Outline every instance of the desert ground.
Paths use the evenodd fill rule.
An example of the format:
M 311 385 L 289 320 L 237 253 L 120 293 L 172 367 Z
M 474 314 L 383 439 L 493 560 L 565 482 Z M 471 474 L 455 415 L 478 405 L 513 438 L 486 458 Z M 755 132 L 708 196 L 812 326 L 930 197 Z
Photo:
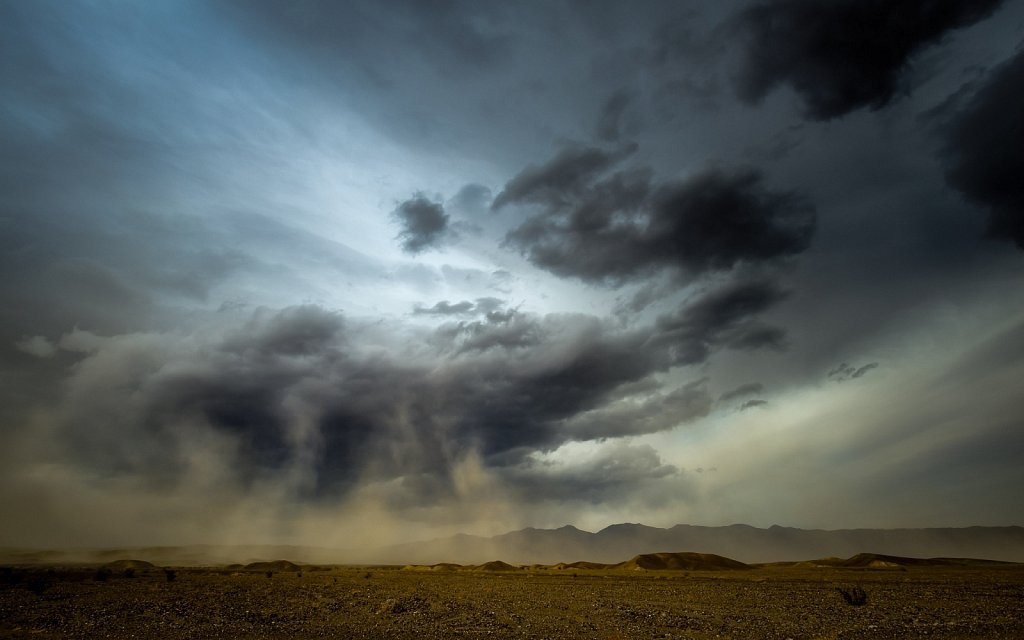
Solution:
M 735 638 L 739 639 L 1024 638 L 1024 565 L 962 566 L 810 566 L 806 564 L 763 565 L 744 570 L 650 570 L 622 568 L 586 568 L 585 564 L 510 569 L 501 562 L 473 568 L 445 565 L 422 567 L 295 566 L 285 562 L 266 565 L 166 569 L 139 562 L 120 562 L 104 566 L 8 566 L 0 568 L 0 638 L 454 638 Z M 856 596 L 858 588 L 867 598 L 862 604 L 848 604 L 840 590 Z

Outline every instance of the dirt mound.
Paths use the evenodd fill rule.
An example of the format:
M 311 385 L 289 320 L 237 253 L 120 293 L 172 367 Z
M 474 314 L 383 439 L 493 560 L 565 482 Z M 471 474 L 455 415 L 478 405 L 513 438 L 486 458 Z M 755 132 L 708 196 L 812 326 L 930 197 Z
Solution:
M 609 569 L 615 565 L 594 562 L 582 561 L 578 561 L 564 565 L 564 568 L 571 569 L 581 569 L 598 570 Z
M 713 554 L 709 554 L 689 552 L 680 552 L 678 553 L 662 553 L 642 554 L 635 557 L 630 560 L 615 566 L 617 568 L 637 570 L 678 570 L 701 571 L 742 570 L 750 569 L 750 566 L 735 560 Z
M 102 567 L 111 571 L 120 572 L 130 569 L 136 571 L 154 570 L 159 567 L 147 561 L 132 559 L 122 559 L 109 562 Z
M 255 562 L 245 565 L 244 570 L 249 571 L 261 571 L 284 572 L 297 572 L 301 571 L 301 567 L 289 561 L 283 560 L 266 562 Z
M 456 571 L 463 568 L 462 565 L 454 563 L 440 563 L 431 565 L 430 569 L 433 571 Z
M 519 568 L 502 561 L 491 561 L 473 568 L 479 571 L 518 571 Z

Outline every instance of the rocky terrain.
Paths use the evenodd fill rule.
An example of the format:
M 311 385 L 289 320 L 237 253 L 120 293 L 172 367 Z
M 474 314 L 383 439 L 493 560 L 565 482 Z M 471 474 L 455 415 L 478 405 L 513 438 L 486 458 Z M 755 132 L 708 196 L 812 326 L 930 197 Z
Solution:
M 695 560 L 696 554 L 661 554 L 662 558 L 635 558 L 618 568 L 595 568 L 595 563 L 523 568 L 496 562 L 470 567 L 451 564 L 428 567 L 334 567 L 275 564 L 276 571 L 265 566 L 167 569 L 127 561 L 98 567 L 4 567 L 0 572 L 0 638 L 411 638 L 494 637 L 521 638 L 680 638 L 823 639 L 930 638 L 967 639 L 1024 637 L 1024 565 L 899 563 L 902 559 L 854 562 L 866 566 L 841 566 L 841 560 L 717 570 L 660 569 Z

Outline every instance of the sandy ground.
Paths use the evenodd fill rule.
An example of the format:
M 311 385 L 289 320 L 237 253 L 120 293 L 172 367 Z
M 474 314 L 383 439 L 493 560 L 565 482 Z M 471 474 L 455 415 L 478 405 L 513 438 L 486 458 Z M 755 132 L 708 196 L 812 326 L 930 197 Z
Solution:
M 733 572 L 652 572 L 545 570 L 506 572 L 439 572 L 345 567 L 289 573 L 246 573 L 209 569 L 180 569 L 171 583 L 162 570 L 138 570 L 133 578 L 114 571 L 105 581 L 96 580 L 96 568 L 4 568 L 0 577 L 0 638 L 441 638 L 464 637 L 531 638 L 749 638 L 753 639 L 1024 638 L 1024 565 L 1000 568 L 972 569 L 919 568 L 896 570 L 767 568 Z M 859 586 L 868 596 L 862 607 L 847 604 L 836 589 Z

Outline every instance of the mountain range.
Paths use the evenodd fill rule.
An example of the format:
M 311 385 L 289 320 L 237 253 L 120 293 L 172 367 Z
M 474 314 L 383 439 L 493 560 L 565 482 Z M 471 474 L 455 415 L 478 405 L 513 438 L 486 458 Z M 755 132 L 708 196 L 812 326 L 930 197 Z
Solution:
M 205 545 L 95 549 L 0 549 L 0 563 L 42 563 L 107 562 L 123 558 L 139 558 L 162 565 L 217 565 L 286 559 L 296 562 L 319 564 L 408 564 L 425 565 L 441 563 L 480 564 L 498 560 L 515 564 L 549 564 L 584 562 L 613 564 L 641 554 L 690 552 L 719 555 L 745 563 L 792 562 L 824 558 L 846 558 L 866 553 L 915 558 L 973 558 L 1024 563 L 1024 526 L 990 527 L 814 530 L 775 526 L 761 528 L 740 524 L 716 527 L 679 524 L 668 529 L 623 522 L 592 533 L 569 525 L 554 529 L 527 528 L 491 537 L 460 534 L 448 537 L 374 548 L 335 548 L 287 545 Z
M 612 563 L 640 554 L 683 551 L 718 554 L 747 563 L 804 560 L 827 557 L 846 557 L 865 552 L 898 556 L 980 558 L 1024 563 L 1024 526 L 947 528 L 812 530 L 777 526 L 758 528 L 741 524 L 713 527 L 680 524 L 669 528 L 659 528 L 625 522 L 592 533 L 570 526 L 553 529 L 528 528 L 491 537 L 481 537 L 462 534 L 444 538 L 380 548 L 368 552 L 366 560 L 374 562 L 423 564 L 441 562 L 478 563 L 496 559 L 522 564 L 584 561 Z

